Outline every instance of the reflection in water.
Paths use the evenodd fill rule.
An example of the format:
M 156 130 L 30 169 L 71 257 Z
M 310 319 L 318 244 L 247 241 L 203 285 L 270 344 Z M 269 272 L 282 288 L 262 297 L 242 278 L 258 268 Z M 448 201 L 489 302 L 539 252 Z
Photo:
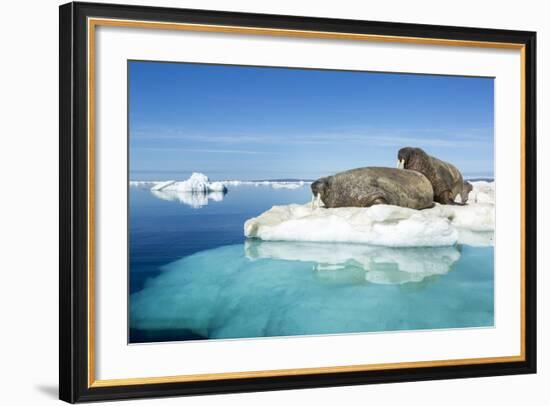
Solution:
M 312 334 L 321 334 L 489 326 L 493 324 L 493 306 L 492 249 L 463 247 L 462 252 L 456 247 L 434 248 L 394 248 L 372 247 L 356 244 L 288 243 L 248 241 L 244 244 L 224 246 L 196 253 L 162 267 L 159 275 L 146 281 L 144 288 L 130 296 L 130 342 L 218 338 L 260 337 Z
M 155 196 L 161 199 L 171 201 L 177 201 L 194 208 L 200 208 L 209 204 L 209 200 L 217 202 L 221 202 L 224 198 L 225 192 L 218 191 L 216 192 L 209 192 L 205 193 L 199 192 L 181 192 L 170 190 L 161 190 L 159 191 L 151 190 L 151 193 Z
M 246 256 L 251 259 L 263 259 L 267 258 L 280 260 L 310 262 L 314 263 L 314 270 L 327 278 L 340 277 L 336 274 L 358 269 L 363 271 L 363 278 L 369 282 L 381 284 L 401 284 L 411 282 L 419 282 L 430 276 L 446 274 L 460 257 L 460 252 L 456 246 L 444 247 L 432 247 L 402 248 L 370 246 L 359 244 L 334 243 L 330 244 L 301 242 L 270 242 L 258 240 L 246 240 L 245 245 Z

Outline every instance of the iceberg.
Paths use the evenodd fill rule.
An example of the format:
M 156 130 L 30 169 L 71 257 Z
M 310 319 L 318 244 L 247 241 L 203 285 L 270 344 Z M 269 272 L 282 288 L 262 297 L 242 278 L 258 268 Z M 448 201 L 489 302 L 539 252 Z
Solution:
M 214 192 L 225 192 L 228 190 L 222 182 L 210 182 L 208 177 L 201 173 L 194 172 L 186 181 L 166 181 L 155 184 L 150 190 L 155 191 L 189 192 L 203 193 Z
M 199 208 L 207 205 L 210 200 L 219 202 L 222 201 L 227 190 L 226 186 L 221 182 L 211 182 L 207 176 L 201 173 L 193 173 L 186 181 L 177 181 L 173 180 L 156 182 L 136 181 L 134 182 L 136 186 L 145 184 L 152 185 L 150 190 L 153 195 L 161 199 L 171 201 L 178 201 L 194 208 Z
M 462 243 L 484 246 L 492 245 L 495 222 L 494 197 L 494 182 L 472 182 L 473 188 L 466 205 L 441 205 L 436 203 L 432 209 L 418 210 L 388 205 L 377 205 L 367 208 L 350 207 L 326 209 L 322 207 L 313 208 L 311 204 L 293 204 L 282 206 L 274 206 L 259 216 L 246 221 L 244 225 L 244 235 L 249 238 L 256 238 L 266 241 L 342 242 L 351 243 L 362 243 L 371 245 L 393 247 L 426 247 L 449 246 Z

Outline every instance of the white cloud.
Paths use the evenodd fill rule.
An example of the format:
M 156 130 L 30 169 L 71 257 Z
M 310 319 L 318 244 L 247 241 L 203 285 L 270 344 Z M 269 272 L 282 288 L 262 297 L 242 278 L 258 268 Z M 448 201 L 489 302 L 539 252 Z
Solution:
M 201 134 L 172 131 L 166 132 L 136 132 L 131 135 L 134 141 L 143 140 L 164 140 L 224 144 L 228 145 L 241 144 L 276 145 L 325 145 L 346 143 L 365 144 L 370 146 L 393 147 L 411 146 L 436 147 L 467 148 L 492 145 L 492 138 L 479 136 L 485 131 L 479 129 L 461 130 L 449 130 L 437 129 L 427 130 L 423 129 L 401 130 L 394 131 L 390 130 L 370 130 L 349 132 L 349 128 L 347 131 L 332 130 L 326 133 L 300 134 L 241 134 L 237 133 L 220 135 L 216 134 Z M 228 152 L 241 153 L 256 153 L 248 151 L 224 150 Z M 425 138 L 421 133 L 427 133 L 431 135 Z
M 131 148 L 138 149 L 143 149 L 149 151 L 163 151 L 186 152 L 211 153 L 239 154 L 255 155 L 258 154 L 270 154 L 272 153 L 260 151 L 242 150 L 225 149 L 203 148 L 192 148 L 166 147 L 155 147 L 139 146 L 135 146 Z

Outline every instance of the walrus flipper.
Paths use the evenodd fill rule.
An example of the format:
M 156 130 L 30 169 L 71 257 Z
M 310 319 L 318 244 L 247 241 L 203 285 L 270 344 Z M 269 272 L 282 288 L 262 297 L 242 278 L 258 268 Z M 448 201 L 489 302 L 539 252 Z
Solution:
M 385 198 L 381 197 L 378 197 L 374 199 L 370 205 L 370 206 L 380 204 L 388 204 L 388 203 Z
M 441 204 L 446 205 L 454 205 L 463 206 L 466 204 L 464 203 L 459 203 L 455 201 L 450 191 L 447 190 L 439 194 L 437 201 Z
M 435 202 L 432 202 L 431 205 L 428 206 L 424 208 L 418 210 L 424 210 L 434 208 L 436 206 Z

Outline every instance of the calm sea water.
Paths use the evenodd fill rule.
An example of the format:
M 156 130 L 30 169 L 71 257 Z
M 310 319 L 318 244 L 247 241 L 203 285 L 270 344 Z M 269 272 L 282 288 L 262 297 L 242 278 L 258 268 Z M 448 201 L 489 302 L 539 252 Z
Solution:
M 145 342 L 256 337 L 492 326 L 494 321 L 493 292 L 493 247 L 462 246 L 435 248 L 388 248 L 349 244 L 265 242 L 244 239 L 243 222 L 275 205 L 307 202 L 311 198 L 309 185 L 296 190 L 276 189 L 266 186 L 233 186 L 226 195 L 214 194 L 209 196 L 179 195 L 163 193 L 153 194 L 147 187 L 130 187 L 129 342 L 134 343 Z

